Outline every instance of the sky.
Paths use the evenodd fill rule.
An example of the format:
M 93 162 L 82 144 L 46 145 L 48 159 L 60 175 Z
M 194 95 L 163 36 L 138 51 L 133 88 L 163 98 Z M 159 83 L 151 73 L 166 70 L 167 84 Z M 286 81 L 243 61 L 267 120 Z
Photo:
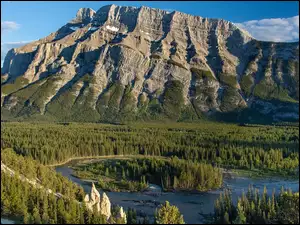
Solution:
M 47 1 L 1 1 L 1 63 L 6 53 L 10 48 L 17 47 L 49 35 L 51 33 L 56 31 L 70 20 L 75 17 L 76 13 L 79 8 L 89 7 L 96 11 L 105 5 L 113 4 L 124 6 L 134 6 L 139 7 L 143 5 L 155 8 L 163 9 L 171 12 L 175 10 L 198 16 L 210 18 L 220 18 L 231 21 L 247 31 L 255 38 L 259 40 L 282 42 L 290 42 L 299 41 L 299 1 L 260 1 L 255 2 L 247 1 L 215 1 L 217 2 L 209 1 L 136 1 Z

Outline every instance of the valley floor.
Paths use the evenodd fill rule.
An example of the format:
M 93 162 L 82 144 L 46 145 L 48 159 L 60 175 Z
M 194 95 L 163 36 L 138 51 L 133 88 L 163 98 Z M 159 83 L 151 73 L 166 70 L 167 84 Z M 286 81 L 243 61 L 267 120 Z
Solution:
M 299 178 L 287 180 L 283 177 L 275 179 L 273 178 L 263 178 L 261 177 L 253 179 L 247 176 L 241 176 L 233 170 L 223 170 L 223 174 L 224 178 L 222 188 L 204 192 L 159 192 L 151 193 L 148 191 L 137 192 L 119 191 L 110 191 L 106 192 L 113 204 L 121 205 L 126 208 L 132 208 L 142 215 L 146 215 L 150 218 L 154 219 L 153 214 L 157 206 L 165 201 L 168 201 L 172 204 L 176 205 L 180 210 L 184 217 L 185 222 L 189 224 L 202 224 L 207 222 L 207 219 L 211 219 L 214 208 L 214 203 L 225 189 L 231 190 L 233 201 L 236 203 L 238 198 L 242 193 L 247 191 L 249 186 L 257 188 L 261 193 L 265 186 L 270 195 L 274 189 L 279 194 L 281 187 L 289 188 L 294 191 L 299 191 Z M 74 160 L 62 165 L 56 167 L 56 171 L 76 183 L 81 185 L 85 189 L 86 193 L 90 191 L 91 183 L 92 181 L 83 177 L 79 178 L 75 176 L 73 168 L 85 166 L 104 162 L 111 159 L 116 160 L 131 160 L 135 158 L 135 156 L 113 157 L 105 156 L 107 157 L 82 160 Z M 144 158 L 142 155 L 137 158 Z M 95 179 L 94 182 L 98 183 Z
M 61 189 L 60 182 L 67 182 L 70 188 L 73 184 L 65 181 L 58 175 L 53 176 L 54 169 L 64 177 L 81 186 L 85 192 L 89 192 L 93 181 L 99 190 L 106 191 L 113 205 L 119 205 L 127 209 L 132 208 L 136 209 L 138 214 L 151 217 L 155 209 L 166 200 L 177 206 L 184 217 L 186 223 L 203 223 L 208 218 L 212 218 L 215 202 L 224 190 L 230 190 L 234 204 L 250 185 L 262 191 L 265 185 L 270 194 L 274 188 L 278 194 L 282 186 L 298 193 L 299 185 L 299 128 L 295 126 L 283 125 L 279 126 L 245 125 L 205 122 L 201 123 L 134 123 L 121 125 L 82 123 L 49 123 L 1 122 L 1 149 L 12 148 L 6 151 L 6 160 L 13 169 L 22 171 L 21 164 L 13 160 L 14 156 L 10 156 L 9 151 L 17 153 L 18 157 L 27 156 L 23 160 L 34 159 L 40 166 L 24 168 L 31 173 L 36 170 L 33 175 L 48 187 L 54 184 L 52 188 L 78 197 L 78 193 Z M 42 171 L 47 171 L 54 183 L 49 182 L 43 178 L 46 174 Z M 41 165 L 45 165 L 44 169 L 39 169 Z M 153 193 L 154 189 L 159 190 L 163 190 Z M 80 196 L 84 194 L 78 189 Z

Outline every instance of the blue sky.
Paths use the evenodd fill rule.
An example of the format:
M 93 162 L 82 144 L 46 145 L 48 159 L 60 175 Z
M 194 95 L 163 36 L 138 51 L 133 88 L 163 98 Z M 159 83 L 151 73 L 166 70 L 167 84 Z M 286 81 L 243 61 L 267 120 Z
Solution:
M 90 7 L 96 11 L 101 7 L 105 5 L 112 4 L 138 7 L 143 5 L 155 8 L 164 9 L 170 11 L 176 10 L 194 15 L 211 18 L 222 18 L 238 24 L 241 27 L 245 29 L 254 37 L 261 40 L 280 41 L 298 41 L 299 31 L 299 16 L 299 4 L 297 1 L 291 2 L 245 2 L 207 2 L 203 1 L 199 2 L 179 1 L 175 2 L 147 1 L 88 1 L 68 2 L 64 1 L 48 2 L 44 1 L 36 2 L 32 1 L 24 2 L 1 1 L 1 47 L 5 47 L 1 54 L 6 49 L 23 44 L 25 42 L 39 39 L 48 35 L 52 32 L 54 32 L 69 21 L 75 16 L 78 9 L 84 7 Z

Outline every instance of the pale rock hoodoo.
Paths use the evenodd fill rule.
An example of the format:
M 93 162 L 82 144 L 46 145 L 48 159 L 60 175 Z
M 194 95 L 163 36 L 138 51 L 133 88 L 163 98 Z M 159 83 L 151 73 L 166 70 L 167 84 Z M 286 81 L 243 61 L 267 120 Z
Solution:
M 94 183 L 92 183 L 91 195 L 91 199 L 93 202 L 97 202 L 100 201 L 100 194 L 95 187 Z
M 105 216 L 108 218 L 106 219 L 109 219 L 111 215 L 111 205 L 110 201 L 108 197 L 105 193 L 103 193 L 100 204 L 100 213 Z
M 123 209 L 123 207 L 120 207 L 120 209 L 117 216 L 118 219 L 123 219 L 125 224 L 127 223 L 127 219 L 126 214 Z
M 94 207 L 96 206 L 97 211 L 101 213 L 99 214 L 106 216 L 107 220 L 110 218 L 111 214 L 111 205 L 110 201 L 108 197 L 104 192 L 102 195 L 102 197 L 101 197 L 94 184 L 95 183 L 92 183 L 92 187 L 90 195 L 90 198 L 88 194 L 87 194 L 84 199 L 86 205 L 88 209 L 93 210 Z M 126 215 L 125 216 L 126 218 Z

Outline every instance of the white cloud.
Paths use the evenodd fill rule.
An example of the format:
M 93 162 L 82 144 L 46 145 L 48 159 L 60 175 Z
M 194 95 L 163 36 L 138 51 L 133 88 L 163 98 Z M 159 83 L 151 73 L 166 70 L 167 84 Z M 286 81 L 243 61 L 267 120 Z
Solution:
M 167 9 L 162 9 L 170 13 L 171 12 L 175 11 L 175 9 L 169 8 L 165 8 Z
M 3 42 L 2 41 L 1 46 L 6 45 L 6 46 L 9 45 L 13 45 L 24 44 L 35 41 L 36 40 L 32 40 L 30 41 L 24 41 L 10 42 Z
M 274 18 L 258 20 L 254 20 L 248 21 L 241 23 L 234 23 L 239 27 L 249 32 L 255 39 L 264 41 L 287 42 L 299 41 L 299 16 L 300 15 L 288 18 Z
M 17 23 L 13 21 L 1 21 L 1 32 L 11 31 L 12 30 L 16 30 L 20 28 L 20 24 Z

